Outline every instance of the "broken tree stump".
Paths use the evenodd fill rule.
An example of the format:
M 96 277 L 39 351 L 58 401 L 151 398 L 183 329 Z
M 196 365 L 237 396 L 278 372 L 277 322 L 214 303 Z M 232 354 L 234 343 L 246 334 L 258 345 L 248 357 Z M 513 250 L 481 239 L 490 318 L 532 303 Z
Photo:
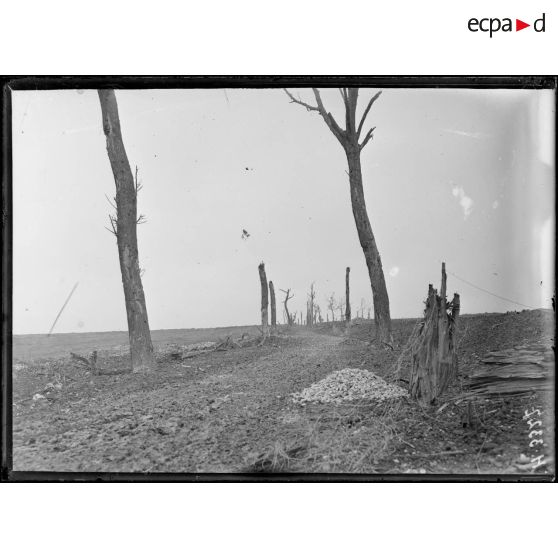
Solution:
M 271 305 L 271 330 L 274 334 L 276 330 L 276 303 L 274 286 L 272 281 L 269 281 L 269 290 Z
M 262 340 L 262 344 L 268 336 L 269 338 L 269 332 L 268 309 L 269 304 L 268 293 L 268 286 L 264 262 L 261 262 L 258 268 L 260 280 L 261 288 L 261 318 Z
M 448 303 L 446 296 L 446 285 L 447 279 L 445 266 L 442 262 L 442 276 L 440 294 L 430 284 L 423 322 L 413 343 L 412 350 L 412 369 L 410 379 L 410 392 L 412 397 L 426 404 L 431 404 L 445 391 L 452 380 L 456 377 L 458 365 L 455 336 L 460 307 L 460 299 L 459 294 L 455 293 L 452 302 Z

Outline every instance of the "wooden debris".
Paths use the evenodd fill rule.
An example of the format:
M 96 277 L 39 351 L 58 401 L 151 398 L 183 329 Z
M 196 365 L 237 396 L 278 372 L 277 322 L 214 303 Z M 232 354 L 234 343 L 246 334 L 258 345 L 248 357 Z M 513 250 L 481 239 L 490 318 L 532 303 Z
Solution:
M 131 371 L 126 369 L 120 370 L 108 370 L 97 367 L 98 352 L 95 350 L 90 353 L 89 358 L 87 358 L 72 352 L 70 352 L 71 358 L 81 365 L 85 367 L 94 375 L 112 375 L 125 374 Z
M 527 393 L 533 391 L 545 391 L 553 389 L 553 382 L 555 363 L 554 352 L 551 348 L 541 343 L 535 343 L 529 345 L 519 346 L 512 349 L 490 352 L 481 359 L 481 365 L 469 379 L 469 388 L 472 393 L 489 396 L 496 395 L 510 395 Z
M 87 358 L 72 352 L 70 352 L 71 358 L 76 361 L 80 364 L 84 366 L 94 374 L 100 374 L 99 370 L 97 367 L 97 351 L 95 350 L 90 354 L 90 358 L 88 360 Z
M 88 359 L 82 356 L 72 352 L 70 352 L 71 358 L 75 360 L 79 363 L 88 367 L 90 367 L 90 363 Z
M 224 341 L 221 341 L 216 345 L 215 350 L 220 351 L 224 351 L 233 348 L 240 348 L 241 346 L 238 342 L 232 339 L 230 335 L 229 334 Z

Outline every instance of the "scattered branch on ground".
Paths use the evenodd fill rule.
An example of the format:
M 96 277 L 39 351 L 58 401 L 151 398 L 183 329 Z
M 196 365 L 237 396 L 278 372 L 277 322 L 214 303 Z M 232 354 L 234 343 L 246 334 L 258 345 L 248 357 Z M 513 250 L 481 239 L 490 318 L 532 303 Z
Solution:
M 98 354 L 96 350 L 95 350 L 90 353 L 89 360 L 87 358 L 72 352 L 70 352 L 71 358 L 76 361 L 80 364 L 86 366 L 89 370 L 95 374 L 101 373 L 97 367 L 97 358 Z

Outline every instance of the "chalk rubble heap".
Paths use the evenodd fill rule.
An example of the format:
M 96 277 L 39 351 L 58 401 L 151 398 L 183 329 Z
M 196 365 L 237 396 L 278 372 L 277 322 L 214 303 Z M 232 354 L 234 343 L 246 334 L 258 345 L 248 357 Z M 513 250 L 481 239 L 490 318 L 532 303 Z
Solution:
M 296 403 L 316 402 L 329 403 L 339 403 L 357 400 L 374 400 L 379 402 L 409 396 L 408 391 L 398 386 L 390 384 L 375 374 L 364 369 L 356 369 L 346 368 L 330 374 L 325 378 L 298 393 L 292 394 L 292 400 Z

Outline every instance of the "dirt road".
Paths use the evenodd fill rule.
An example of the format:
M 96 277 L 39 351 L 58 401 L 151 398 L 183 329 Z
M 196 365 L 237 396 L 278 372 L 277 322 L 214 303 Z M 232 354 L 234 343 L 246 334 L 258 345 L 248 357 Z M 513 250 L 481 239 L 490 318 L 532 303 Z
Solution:
M 340 349 L 343 338 L 309 334 L 301 330 L 296 337 L 280 338 L 268 346 L 238 349 L 204 355 L 178 363 L 162 362 L 156 375 L 142 376 L 127 374 L 112 376 L 89 376 L 69 362 L 65 371 L 66 386 L 51 398 L 38 402 L 24 401 L 17 406 L 14 415 L 14 467 L 21 470 L 98 471 L 152 471 L 233 472 L 246 468 L 264 451 L 283 439 L 288 448 L 293 423 L 304 421 L 304 414 L 289 409 L 288 395 L 305 387 L 347 363 L 346 351 Z M 14 379 L 14 392 L 27 395 L 41 387 L 32 379 L 40 378 L 45 385 L 54 380 L 55 369 L 41 377 L 28 369 L 19 372 Z
M 480 403 L 474 406 L 475 426 L 464 428 L 462 421 L 463 405 L 451 404 L 438 414 L 437 408 L 424 409 L 411 401 L 333 405 L 313 404 L 302 406 L 291 402 L 289 395 L 313 384 L 335 370 L 348 367 L 368 369 L 393 382 L 389 374 L 415 321 L 401 321 L 395 331 L 396 351 L 389 351 L 368 345 L 366 329 L 354 328 L 350 338 L 297 328 L 279 336 L 262 347 L 247 347 L 214 352 L 179 361 L 161 357 L 156 375 L 123 374 L 92 376 L 68 359 L 28 365 L 14 372 L 13 454 L 15 470 L 99 472 L 306 472 L 379 473 L 423 472 L 431 473 L 532 472 L 516 460 L 529 452 L 529 439 L 522 418 L 526 405 L 541 407 L 549 432 L 553 423 L 552 408 L 537 396 L 526 399 Z M 125 371 L 127 358 L 100 354 L 99 366 Z M 464 344 L 464 361 L 471 367 L 478 347 L 470 340 Z M 45 399 L 31 400 L 36 393 L 45 394 Z M 48 384 L 62 386 L 44 392 Z M 525 336 L 525 326 L 514 330 Z

